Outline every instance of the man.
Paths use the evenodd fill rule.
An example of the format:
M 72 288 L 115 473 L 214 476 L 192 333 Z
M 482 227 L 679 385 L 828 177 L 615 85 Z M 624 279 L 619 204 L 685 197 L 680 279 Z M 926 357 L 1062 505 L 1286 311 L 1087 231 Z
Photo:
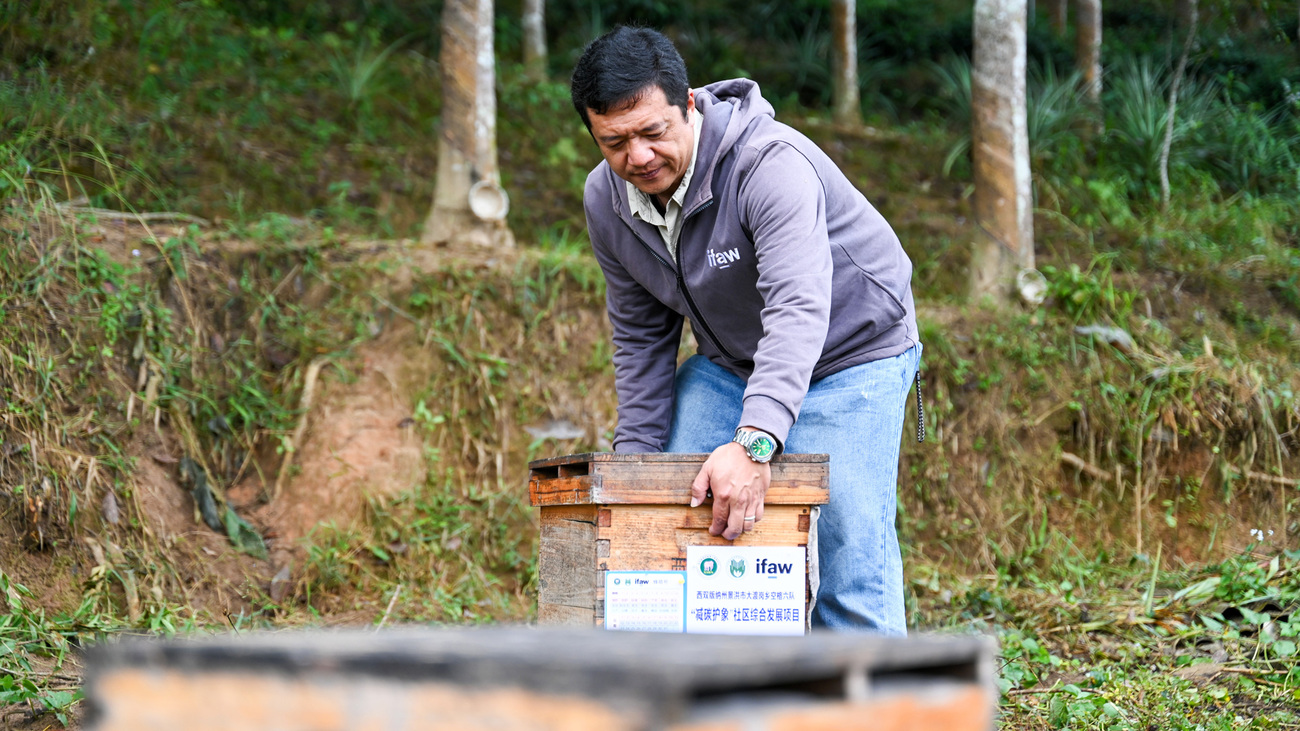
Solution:
M 912 266 L 888 224 L 812 141 L 777 121 L 754 81 L 737 79 L 689 89 L 684 63 L 669 39 L 650 29 L 621 27 L 589 44 L 572 77 L 572 101 L 605 158 L 587 178 L 583 202 L 593 248 L 607 280 L 607 309 L 613 327 L 615 378 L 619 401 L 614 447 L 619 452 L 712 452 L 692 486 L 693 507 L 713 491 L 713 534 L 732 540 L 761 520 L 773 452 L 826 453 L 831 457 L 831 498 L 818 519 L 819 584 L 813 626 L 906 634 L 901 561 L 894 525 L 898 454 L 906 397 L 921 358 L 910 283 Z M 684 317 L 689 318 L 700 352 L 676 368 Z

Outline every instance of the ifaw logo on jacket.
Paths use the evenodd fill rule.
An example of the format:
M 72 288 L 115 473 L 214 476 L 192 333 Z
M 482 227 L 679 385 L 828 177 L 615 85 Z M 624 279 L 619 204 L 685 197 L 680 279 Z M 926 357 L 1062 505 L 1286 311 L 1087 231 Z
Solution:
M 740 252 L 738 248 L 731 248 L 733 249 L 716 252 L 712 249 L 707 250 L 707 260 L 710 267 L 724 269 L 730 267 L 732 263 L 740 260 Z

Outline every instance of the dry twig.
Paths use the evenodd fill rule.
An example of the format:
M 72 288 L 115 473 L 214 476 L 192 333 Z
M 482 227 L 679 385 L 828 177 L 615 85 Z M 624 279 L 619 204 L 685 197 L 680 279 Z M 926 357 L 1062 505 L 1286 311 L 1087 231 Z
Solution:
M 398 597 L 403 587 L 403 584 L 398 584 L 388 604 L 384 614 L 376 628 L 377 633 L 384 625 L 388 619 L 394 607 Z
M 141 212 L 119 211 L 82 205 L 62 203 L 55 205 L 59 210 L 73 214 L 89 214 L 101 219 L 113 220 L 146 222 L 151 221 L 177 221 L 196 224 L 202 226 L 209 226 L 210 222 L 200 217 L 180 212 Z
M 300 413 L 298 423 L 286 447 L 286 452 L 274 486 L 272 498 L 278 498 L 280 494 L 294 460 L 294 455 L 301 446 L 306 431 L 307 419 L 312 403 L 316 384 L 320 371 L 329 360 L 326 358 L 316 358 L 311 361 L 305 372 L 303 390 L 299 405 Z
M 1108 472 L 1069 452 L 1063 452 L 1060 457 L 1061 461 L 1090 476 L 1097 480 L 1104 481 L 1118 481 L 1118 471 L 1114 474 Z

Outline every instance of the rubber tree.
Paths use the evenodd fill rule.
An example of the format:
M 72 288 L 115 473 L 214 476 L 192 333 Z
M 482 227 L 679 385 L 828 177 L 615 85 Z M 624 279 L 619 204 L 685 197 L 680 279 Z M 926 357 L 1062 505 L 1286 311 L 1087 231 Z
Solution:
M 858 126 L 862 123 L 858 73 L 856 21 L 856 0 L 832 0 L 832 70 L 833 116 L 835 123 Z
M 1054 31 L 1059 35 L 1063 35 L 1067 32 L 1069 4 L 1067 0 L 1047 0 L 1046 3 L 1050 22 Z
M 972 252 L 970 287 L 973 299 L 991 295 L 1000 302 L 1010 299 L 1018 273 L 1034 268 L 1032 207 L 1026 99 L 1026 33 L 1027 11 L 1026 0 L 976 0 L 974 18 L 974 51 L 971 74 L 972 112 L 972 151 L 975 189 L 974 206 L 979 231 Z
M 1101 50 L 1102 24 L 1101 0 L 1076 0 L 1076 64 L 1082 78 L 1086 97 L 1094 106 L 1100 105 L 1102 86 Z
M 509 200 L 501 186 L 497 161 L 496 134 L 495 67 L 493 36 L 493 0 L 446 0 L 443 9 L 440 59 L 443 100 L 439 136 L 439 159 L 433 206 L 425 222 L 421 241 L 426 244 L 461 241 L 491 246 L 511 246 L 514 240 L 504 222 Z
M 548 57 L 545 30 L 545 0 L 524 0 L 522 17 L 523 33 L 523 53 L 524 61 L 529 77 L 535 80 L 541 80 L 546 77 Z

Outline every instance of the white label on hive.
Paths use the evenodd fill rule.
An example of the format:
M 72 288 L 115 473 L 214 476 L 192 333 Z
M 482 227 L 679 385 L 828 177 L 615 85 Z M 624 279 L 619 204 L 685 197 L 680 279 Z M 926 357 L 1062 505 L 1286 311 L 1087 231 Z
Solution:
M 802 635 L 805 631 L 805 582 L 806 555 L 804 547 L 687 546 L 686 633 L 699 633 L 759 635 Z
M 611 630 L 665 632 L 680 633 L 684 631 L 685 573 L 678 571 L 606 571 L 604 628 Z

